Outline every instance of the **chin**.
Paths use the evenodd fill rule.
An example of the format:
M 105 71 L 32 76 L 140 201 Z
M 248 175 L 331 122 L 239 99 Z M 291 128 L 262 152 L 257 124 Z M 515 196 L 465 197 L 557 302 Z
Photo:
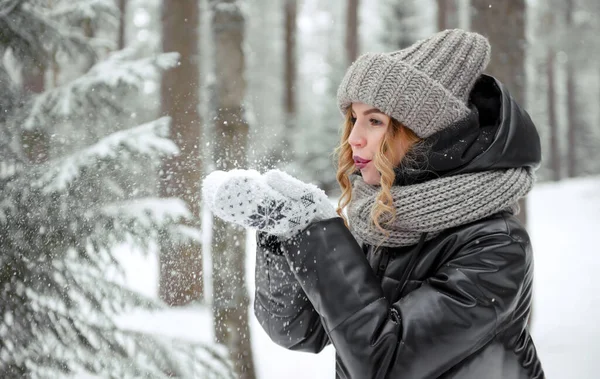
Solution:
M 380 185 L 380 175 L 372 173 L 362 173 L 363 180 L 368 184 L 371 185 Z

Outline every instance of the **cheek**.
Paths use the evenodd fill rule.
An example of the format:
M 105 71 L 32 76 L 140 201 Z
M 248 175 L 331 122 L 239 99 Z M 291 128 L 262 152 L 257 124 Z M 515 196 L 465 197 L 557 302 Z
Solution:
M 369 139 L 369 143 L 373 148 L 374 149 L 379 149 L 380 146 L 383 141 L 384 138 L 386 133 L 386 130 L 382 128 L 382 129 L 373 130 L 370 134 L 368 138 Z

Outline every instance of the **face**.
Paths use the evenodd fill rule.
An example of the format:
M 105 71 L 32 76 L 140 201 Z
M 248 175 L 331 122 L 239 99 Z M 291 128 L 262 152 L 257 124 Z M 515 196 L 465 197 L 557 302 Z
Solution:
M 351 108 L 354 121 L 354 126 L 348 138 L 348 142 L 351 146 L 355 165 L 361 172 L 363 179 L 367 184 L 374 185 L 380 184 L 380 173 L 376 168 L 373 161 L 376 154 L 379 150 L 382 142 L 390 126 L 390 117 L 382 113 L 377 109 L 363 103 L 352 103 Z

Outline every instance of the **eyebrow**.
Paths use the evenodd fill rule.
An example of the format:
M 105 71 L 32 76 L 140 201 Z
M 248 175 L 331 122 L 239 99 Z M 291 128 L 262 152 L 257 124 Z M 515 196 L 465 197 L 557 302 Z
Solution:
M 374 113 L 379 113 L 384 114 L 379 109 L 375 108 L 372 108 L 368 110 L 364 112 L 363 111 L 363 115 L 368 115 Z M 352 111 L 353 113 L 357 113 L 353 110 Z

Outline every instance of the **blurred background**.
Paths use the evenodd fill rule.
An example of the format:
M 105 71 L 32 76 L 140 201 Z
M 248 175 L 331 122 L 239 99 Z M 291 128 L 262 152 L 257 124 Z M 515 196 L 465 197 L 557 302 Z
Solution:
M 593 280 L 600 263 L 598 243 L 593 239 L 600 229 L 600 26 L 600 3 L 596 0 L 329 0 L 0 0 L 0 378 L 334 378 L 334 352 L 330 346 L 318 356 L 287 351 L 271 343 L 252 315 L 255 233 L 222 223 L 203 210 L 199 189 L 204 176 L 215 169 L 252 168 L 262 171 L 277 167 L 325 189 L 334 203 L 338 194 L 332 151 L 338 143 L 342 118 L 336 106 L 336 90 L 346 68 L 362 52 L 399 50 L 439 30 L 458 27 L 486 34 L 492 46 L 492 60 L 486 72 L 499 78 L 530 113 L 542 138 L 543 156 L 536 187 L 526 200 L 521 215 L 531 233 L 536 258 L 535 291 L 531 328 L 548 378 L 593 378 L 600 369 L 600 332 L 595 322 L 600 315 L 598 286 Z

